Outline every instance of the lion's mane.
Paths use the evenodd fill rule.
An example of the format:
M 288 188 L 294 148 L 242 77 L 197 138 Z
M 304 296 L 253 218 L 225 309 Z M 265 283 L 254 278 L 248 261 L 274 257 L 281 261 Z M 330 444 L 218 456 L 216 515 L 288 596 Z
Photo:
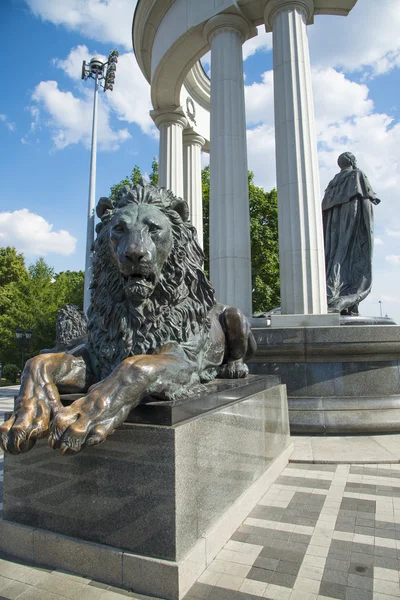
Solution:
M 98 235 L 94 245 L 94 256 L 91 305 L 88 314 L 88 343 L 96 378 L 100 380 L 106 377 L 128 356 L 153 353 L 164 344 L 171 341 L 182 343 L 188 342 L 189 337 L 208 332 L 210 325 L 208 314 L 215 302 L 214 290 L 206 278 L 202 269 L 204 255 L 197 241 L 195 228 L 187 221 L 188 211 L 186 202 L 165 190 L 149 184 L 122 187 L 115 202 L 105 197 L 100 200 L 97 210 L 102 222 L 96 227 Z M 172 226 L 173 246 L 152 296 L 137 303 L 124 292 L 125 281 L 112 254 L 110 243 L 110 222 L 115 212 L 131 203 L 156 205 L 169 219 Z

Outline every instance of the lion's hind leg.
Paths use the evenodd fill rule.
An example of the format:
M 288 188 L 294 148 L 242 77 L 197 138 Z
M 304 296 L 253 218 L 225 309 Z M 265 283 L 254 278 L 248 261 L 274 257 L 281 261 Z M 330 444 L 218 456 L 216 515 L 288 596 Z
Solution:
M 247 366 L 244 361 L 250 358 L 254 353 L 256 349 L 256 344 L 248 322 L 246 318 L 240 310 L 232 307 L 228 307 L 220 314 L 220 322 L 225 335 L 225 352 L 223 364 L 219 368 L 217 377 L 234 379 L 237 378 L 243 378 L 247 376 L 249 371 Z

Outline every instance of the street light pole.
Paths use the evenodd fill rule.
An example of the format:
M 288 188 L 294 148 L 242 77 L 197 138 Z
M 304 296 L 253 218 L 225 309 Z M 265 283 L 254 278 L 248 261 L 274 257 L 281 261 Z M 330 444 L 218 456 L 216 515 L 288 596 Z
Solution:
M 21 353 L 21 373 L 24 367 L 25 361 L 25 351 L 29 351 L 30 343 L 32 335 L 32 330 L 28 328 L 25 332 L 21 327 L 17 327 L 15 331 L 17 342 L 18 347 Z
M 382 300 L 378 301 L 380 305 L 380 316 L 382 319 L 382 301 L 380 301 Z
M 98 74 L 96 71 L 95 78 L 93 110 L 92 130 L 91 151 L 89 189 L 86 242 L 85 272 L 84 289 L 84 311 L 86 315 L 89 307 L 91 294 L 90 287 L 92 279 L 93 261 L 92 246 L 93 246 L 95 230 L 95 205 L 96 183 L 97 149 L 97 118 L 98 96 Z
M 115 50 L 110 53 L 107 61 L 103 63 L 102 59 L 98 57 L 92 58 L 88 65 L 83 60 L 82 71 L 82 80 L 90 78 L 94 79 L 94 93 L 93 110 L 90 169 L 88 209 L 86 247 L 84 291 L 84 312 L 87 313 L 90 304 L 91 292 L 91 286 L 93 271 L 93 248 L 95 229 L 95 208 L 96 186 L 97 141 L 97 124 L 98 92 L 99 86 L 102 85 L 104 92 L 108 90 L 112 90 L 115 79 L 116 65 L 118 61 L 118 51 Z

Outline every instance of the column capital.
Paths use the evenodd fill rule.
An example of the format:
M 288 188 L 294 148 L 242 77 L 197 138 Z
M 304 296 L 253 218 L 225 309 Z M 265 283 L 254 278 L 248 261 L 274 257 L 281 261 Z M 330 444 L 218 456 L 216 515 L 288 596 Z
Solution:
M 151 111 L 150 115 L 158 128 L 165 124 L 175 124 L 181 127 L 183 131 L 188 125 L 188 122 L 183 111 L 182 107 L 171 106 Z
M 207 43 L 211 44 L 211 40 L 220 32 L 226 30 L 234 30 L 240 34 L 242 38 L 242 44 L 251 36 L 251 30 L 249 22 L 243 17 L 237 14 L 227 13 L 221 13 L 211 18 L 205 25 L 203 31 L 204 38 L 206 39 Z
M 201 149 L 205 145 L 206 141 L 203 137 L 198 134 L 191 129 L 188 129 L 184 131 L 183 136 L 183 144 L 191 144 L 199 146 Z
M 270 0 L 268 1 L 264 11 L 264 20 L 267 33 L 273 31 L 273 22 L 278 13 L 284 10 L 297 10 L 303 13 L 305 16 L 307 24 L 312 24 L 314 15 L 314 0 Z

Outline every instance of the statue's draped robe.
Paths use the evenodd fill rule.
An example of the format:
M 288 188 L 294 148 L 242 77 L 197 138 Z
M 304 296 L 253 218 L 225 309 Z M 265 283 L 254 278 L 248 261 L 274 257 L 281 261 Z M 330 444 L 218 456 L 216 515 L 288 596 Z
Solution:
M 358 314 L 358 304 L 370 293 L 372 281 L 373 223 L 373 210 L 372 205 L 380 202 L 373 191 L 366 176 L 361 170 L 350 167 L 337 174 L 327 187 L 322 203 L 325 250 L 328 310 L 348 314 Z

